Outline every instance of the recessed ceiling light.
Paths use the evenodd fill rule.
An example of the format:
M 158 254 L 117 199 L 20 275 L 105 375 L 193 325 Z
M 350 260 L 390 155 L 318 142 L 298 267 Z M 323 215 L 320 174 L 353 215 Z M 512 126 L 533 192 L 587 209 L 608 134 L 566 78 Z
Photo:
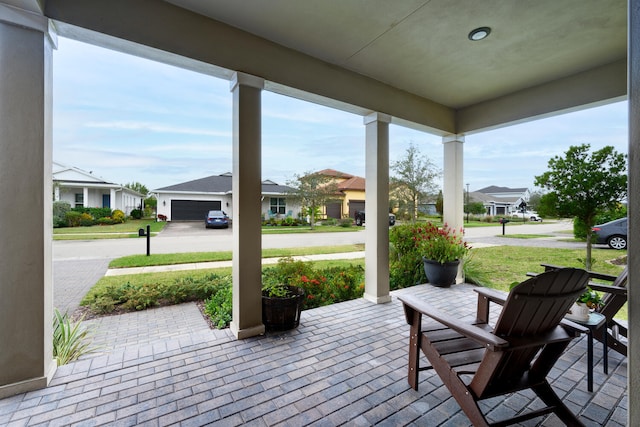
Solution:
M 491 28 L 487 27 L 480 27 L 473 30 L 469 33 L 468 38 L 473 41 L 479 41 L 485 39 L 491 32 Z

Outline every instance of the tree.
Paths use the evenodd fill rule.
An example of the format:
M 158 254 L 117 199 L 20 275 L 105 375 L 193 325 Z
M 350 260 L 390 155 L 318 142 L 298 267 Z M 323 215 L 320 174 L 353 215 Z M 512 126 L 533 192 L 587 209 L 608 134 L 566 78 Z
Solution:
M 128 188 L 141 194 L 145 196 L 146 197 L 149 193 L 149 191 L 146 186 L 138 182 L 132 182 L 130 183 L 124 184 L 124 187 Z
M 310 216 L 310 223 L 312 230 L 314 227 L 316 214 L 329 202 L 337 199 L 338 187 L 337 183 L 332 177 L 316 173 L 307 172 L 305 175 L 295 175 L 293 180 L 288 182 L 288 185 L 294 188 L 294 192 L 288 194 L 292 200 L 297 200 Z
M 531 194 L 528 202 L 528 206 L 530 210 L 538 212 L 538 209 L 540 205 L 542 196 L 543 196 L 543 193 L 539 191 L 536 191 Z
M 557 198 L 556 210 L 560 215 L 576 217 L 586 228 L 587 251 L 585 261 L 585 269 L 591 269 L 591 262 L 592 228 L 595 224 L 596 215 L 605 210 L 615 208 L 621 199 L 626 198 L 627 190 L 626 155 L 617 153 L 612 146 L 607 146 L 589 155 L 590 145 L 584 144 L 579 146 L 571 146 L 563 158 L 556 156 L 548 161 L 549 171 L 535 177 L 536 185 L 551 190 Z
M 443 212 L 443 194 L 441 190 L 440 190 L 437 196 L 436 203 L 436 211 L 442 218 Z
M 415 221 L 417 217 L 419 202 L 429 195 L 435 193 L 437 187 L 435 181 L 441 174 L 441 173 L 426 155 L 422 155 L 413 143 L 407 149 L 405 156 L 391 165 L 391 168 L 396 175 L 391 177 L 391 188 L 400 205 L 406 204 L 410 218 Z

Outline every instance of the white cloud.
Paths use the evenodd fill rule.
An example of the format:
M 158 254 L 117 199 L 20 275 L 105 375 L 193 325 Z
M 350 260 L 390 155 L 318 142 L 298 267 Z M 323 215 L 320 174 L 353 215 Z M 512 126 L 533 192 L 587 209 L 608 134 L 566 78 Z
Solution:
M 138 180 L 152 189 L 231 170 L 232 98 L 227 81 L 62 38 L 54 55 L 54 159 L 93 172 L 119 184 Z M 611 144 L 620 152 L 627 153 L 627 102 L 622 102 L 465 137 L 464 179 L 473 190 L 489 185 L 533 188 L 534 176 L 544 172 L 551 157 L 563 154 L 571 144 L 591 143 L 593 150 Z M 284 184 L 296 174 L 329 168 L 361 176 L 365 174 L 365 128 L 359 116 L 272 93 L 263 91 L 262 176 Z M 442 141 L 440 137 L 391 124 L 390 129 L 389 157 L 391 163 L 403 157 L 409 145 L 414 144 L 441 169 L 443 160 Z

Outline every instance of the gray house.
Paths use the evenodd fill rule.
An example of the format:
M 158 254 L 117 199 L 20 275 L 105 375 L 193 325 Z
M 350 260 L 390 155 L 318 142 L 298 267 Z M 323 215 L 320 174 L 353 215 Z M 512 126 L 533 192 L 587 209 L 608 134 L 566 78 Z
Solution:
M 224 173 L 152 190 L 157 199 L 157 214 L 166 216 L 167 221 L 180 221 L 203 220 L 209 210 L 222 210 L 232 217 L 232 173 Z M 299 204 L 293 202 L 286 196 L 294 189 L 288 186 L 281 185 L 269 180 L 264 180 L 261 185 L 261 211 L 264 216 L 297 216 L 300 211 Z
M 471 200 L 477 202 L 482 202 L 485 207 L 487 215 L 509 215 L 517 211 L 519 207 L 523 202 L 528 203 L 530 196 L 530 192 L 528 188 L 513 188 L 494 186 L 489 186 L 468 194 Z

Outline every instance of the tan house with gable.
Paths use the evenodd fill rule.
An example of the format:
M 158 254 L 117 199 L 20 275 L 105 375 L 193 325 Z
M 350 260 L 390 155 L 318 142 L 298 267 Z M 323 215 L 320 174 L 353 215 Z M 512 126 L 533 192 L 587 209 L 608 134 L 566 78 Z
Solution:
M 364 210 L 365 206 L 365 178 L 345 173 L 331 169 L 325 169 L 317 172 L 318 174 L 333 178 L 333 182 L 337 182 L 338 188 L 337 201 L 332 203 L 328 203 L 325 207 L 324 213 L 327 218 L 334 218 L 338 219 L 348 217 L 353 218 L 356 210 Z

